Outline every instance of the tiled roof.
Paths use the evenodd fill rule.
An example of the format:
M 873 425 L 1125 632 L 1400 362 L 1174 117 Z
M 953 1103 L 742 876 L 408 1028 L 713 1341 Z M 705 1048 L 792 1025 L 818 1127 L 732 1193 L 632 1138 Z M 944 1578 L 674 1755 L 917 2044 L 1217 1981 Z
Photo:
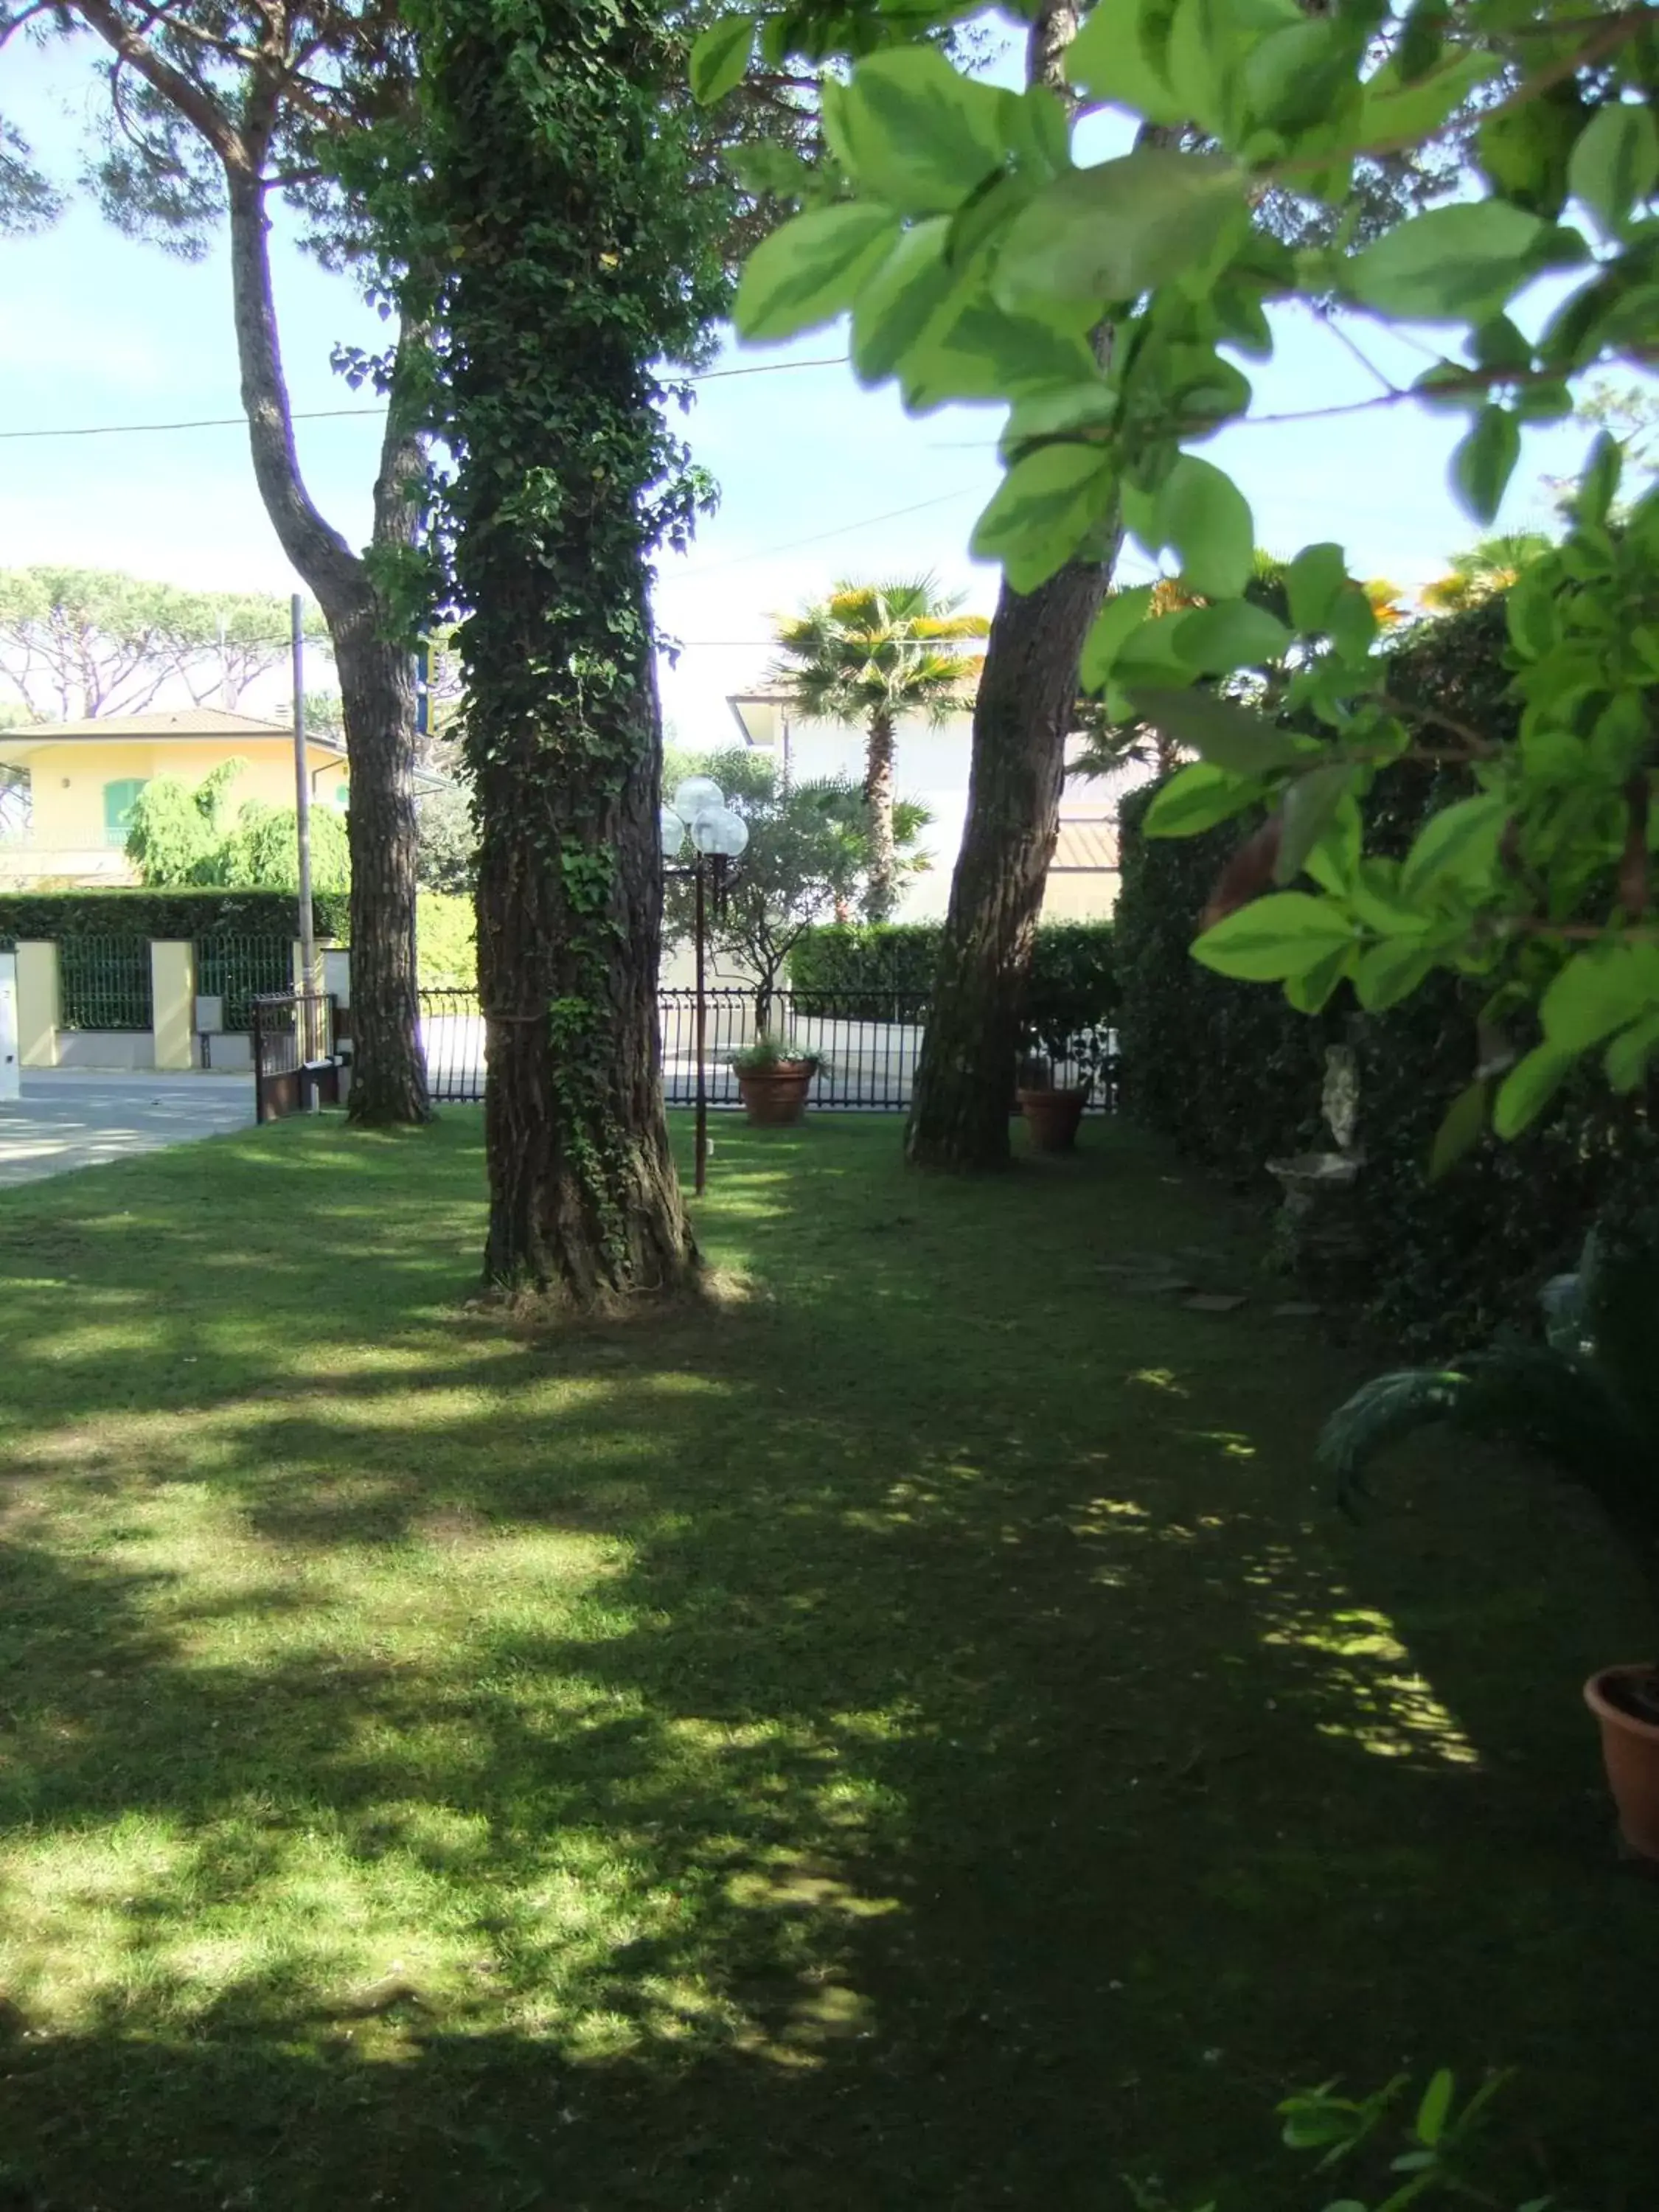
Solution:
M 1109 817 L 1061 819 L 1051 868 L 1071 872 L 1115 872 L 1119 864 L 1115 826 Z
M 91 718 L 72 721 L 33 723 L 16 726 L 6 734 L 41 742 L 75 740 L 114 741 L 143 738 L 292 738 L 291 725 L 216 708 L 202 707 L 155 713 Z M 309 732 L 308 742 L 339 750 L 337 740 L 321 732 Z

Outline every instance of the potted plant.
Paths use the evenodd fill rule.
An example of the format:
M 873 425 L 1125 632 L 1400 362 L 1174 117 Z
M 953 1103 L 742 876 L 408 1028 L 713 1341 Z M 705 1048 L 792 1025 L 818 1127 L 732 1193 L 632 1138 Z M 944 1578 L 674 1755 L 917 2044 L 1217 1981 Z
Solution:
M 1659 1520 L 1659 1215 L 1650 1212 L 1587 1237 L 1577 1272 L 1553 1279 L 1542 1291 L 1546 1343 L 1499 1342 L 1443 1370 L 1418 1369 L 1384 1375 L 1366 1384 L 1329 1418 L 1317 1452 L 1345 1507 L 1365 1492 L 1364 1468 L 1376 1451 L 1429 1422 L 1446 1419 L 1468 1431 L 1510 1437 L 1533 1447 L 1565 1477 L 1583 1483 L 1651 1565 Z M 1584 1695 L 1601 1727 L 1604 1757 L 1625 1841 L 1638 1856 L 1659 1862 L 1659 1666 L 1650 1662 L 1605 1667 L 1586 1685 Z
M 1058 1084 L 1054 1062 L 1045 1054 L 1031 1054 L 1021 1061 L 1017 1079 L 1016 1100 L 1026 1122 L 1033 1150 L 1048 1153 L 1073 1151 L 1091 1083 Z
M 822 1062 L 819 1055 L 805 1050 L 785 1037 L 763 1032 L 754 1042 L 734 1054 L 729 1062 L 750 1124 L 775 1126 L 797 1123 L 803 1118 L 809 1087 Z
M 1081 1118 L 1097 1078 L 1111 1056 L 1115 1041 L 1111 1024 L 1119 1002 L 1109 941 L 1097 927 L 1060 924 L 1046 927 L 1038 939 L 1042 957 L 1034 962 L 1024 997 L 1023 1053 L 1016 1075 L 1016 1103 L 1025 1117 L 1033 1149 L 1045 1152 L 1073 1150 Z

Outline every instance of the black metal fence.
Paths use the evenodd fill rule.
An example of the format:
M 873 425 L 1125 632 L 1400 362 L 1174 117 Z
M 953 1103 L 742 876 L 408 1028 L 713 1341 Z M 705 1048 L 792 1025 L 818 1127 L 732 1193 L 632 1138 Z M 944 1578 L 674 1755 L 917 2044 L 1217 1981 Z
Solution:
M 58 940 L 59 1026 L 67 1030 L 143 1032 L 153 1029 L 152 982 L 149 944 L 146 938 L 127 935 L 66 935 Z
M 927 994 L 781 990 L 772 994 L 765 1026 L 821 1060 L 810 1099 L 813 1109 L 834 1110 L 902 1110 L 908 1108 L 927 1018 Z M 434 1103 L 481 1100 L 484 1085 L 484 1026 L 476 994 L 459 990 L 422 990 L 419 999 L 430 1090 Z M 755 1039 L 761 1024 L 754 991 L 722 986 L 705 993 L 704 1082 L 708 1102 L 718 1108 L 738 1104 L 738 1085 L 728 1064 L 734 1052 Z M 660 992 L 658 1003 L 665 1097 L 672 1107 L 690 1106 L 696 1096 L 696 993 L 689 988 Z M 1112 1112 L 1116 1102 L 1115 1040 L 1108 1034 L 1090 1036 L 1083 1061 L 1056 1063 L 1053 1077 L 1058 1085 L 1082 1079 L 1091 1064 L 1098 1067 L 1090 1096 L 1090 1111 Z
M 249 1007 L 257 1120 L 262 1122 L 309 1108 L 314 1101 L 334 1103 L 340 1094 L 334 1030 L 335 1000 L 330 994 L 291 992 L 252 997 Z
M 202 938 L 196 944 L 197 990 L 199 996 L 216 998 L 220 1001 L 221 1027 L 226 1033 L 248 1033 L 252 1028 L 252 1001 L 255 996 L 283 994 L 291 989 L 293 978 L 291 940 L 284 937 L 222 933 Z

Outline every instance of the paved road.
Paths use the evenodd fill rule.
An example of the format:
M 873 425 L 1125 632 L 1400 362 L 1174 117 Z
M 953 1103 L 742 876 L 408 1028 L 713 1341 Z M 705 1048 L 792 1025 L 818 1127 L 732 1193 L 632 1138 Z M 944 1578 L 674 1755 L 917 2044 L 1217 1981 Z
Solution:
M 252 1085 L 250 1075 L 102 1074 L 80 1071 L 25 1071 L 20 1102 L 0 1102 L 0 1188 L 77 1168 L 114 1161 L 252 1123 Z

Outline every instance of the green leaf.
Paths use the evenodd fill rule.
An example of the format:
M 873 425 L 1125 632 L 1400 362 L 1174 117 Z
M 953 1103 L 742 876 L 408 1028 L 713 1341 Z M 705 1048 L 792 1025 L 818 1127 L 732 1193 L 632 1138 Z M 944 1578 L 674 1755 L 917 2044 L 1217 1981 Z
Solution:
M 1233 58 L 1231 24 L 1212 0 L 1176 0 L 1163 62 L 1176 98 L 1181 103 L 1186 119 L 1216 138 L 1228 134 L 1227 85 Z
M 1363 585 L 1351 580 L 1338 595 L 1328 618 L 1326 628 L 1337 657 L 1346 664 L 1364 661 L 1378 631 L 1378 620 Z
M 1502 64 L 1489 55 L 1473 53 L 1462 55 L 1414 82 L 1402 82 L 1392 65 L 1386 65 L 1368 81 L 1355 128 L 1341 132 L 1345 151 L 1361 152 L 1372 148 L 1396 149 L 1401 143 L 1424 139 L 1436 132 L 1480 84 L 1498 74 Z
M 1013 404 L 999 444 L 1004 458 L 1014 458 L 1030 442 L 1081 430 L 1105 430 L 1117 416 L 1119 395 L 1100 377 L 1054 389 L 1035 392 Z
M 1481 408 L 1472 426 L 1453 453 L 1451 466 L 1453 485 L 1462 504 L 1479 521 L 1489 523 L 1495 518 L 1520 453 L 1520 431 L 1514 415 L 1500 405 L 1488 404 Z
M 1500 199 L 1490 199 L 1437 208 L 1409 218 L 1364 249 L 1346 266 L 1346 288 L 1357 301 L 1390 318 L 1423 321 L 1484 322 L 1500 311 L 1529 272 L 1528 258 L 1545 234 L 1542 222 Z
M 1291 643 L 1291 633 L 1270 612 L 1243 599 L 1224 599 L 1192 611 L 1182 628 L 1176 657 L 1200 673 L 1222 674 L 1282 659 Z
M 1620 1034 L 1609 1046 L 1604 1058 L 1604 1068 L 1609 1085 L 1616 1091 L 1626 1093 L 1637 1088 L 1643 1081 L 1656 1049 L 1659 1049 L 1659 1011 L 1656 1011 Z
M 1415 2131 L 1420 2142 L 1431 2148 L 1441 2141 L 1451 2107 L 1455 2087 L 1454 2076 L 1449 2069 L 1442 2069 L 1437 2071 L 1427 2086 L 1415 2117 Z
M 1342 797 L 1320 837 L 1308 852 L 1302 866 L 1320 888 L 1344 898 L 1358 915 L 1353 895 L 1361 879 L 1363 835 L 1363 820 L 1357 798 L 1352 791 Z
M 1110 688 L 1129 696 L 1133 712 L 1133 696 L 1141 687 L 1176 692 L 1196 681 L 1195 672 L 1180 656 L 1180 640 L 1194 610 L 1177 609 L 1147 618 L 1131 632 L 1119 649 L 1111 671 Z
M 1659 130 L 1648 106 L 1614 100 L 1601 107 L 1574 144 L 1567 172 L 1571 195 L 1591 210 L 1604 237 L 1614 238 L 1623 232 L 1633 210 L 1650 198 L 1659 180 Z
M 721 15 L 696 40 L 690 55 L 690 80 L 694 98 L 702 105 L 713 105 L 740 82 L 749 62 L 754 40 L 755 21 L 750 15 L 733 12 Z
M 1183 837 L 1209 830 L 1242 812 L 1260 797 L 1262 787 L 1259 780 L 1240 776 L 1201 761 L 1182 768 L 1158 791 L 1142 821 L 1142 835 L 1148 837 Z
M 1167 735 L 1198 751 L 1205 760 L 1235 773 L 1253 775 L 1304 764 L 1311 749 L 1310 741 L 1279 728 L 1249 710 L 1209 692 L 1139 686 L 1130 692 L 1136 712 Z
M 1144 623 L 1152 595 L 1151 585 L 1115 592 L 1104 604 L 1091 627 L 1083 647 L 1079 666 L 1079 682 L 1085 691 L 1096 691 L 1104 684 L 1124 641 Z
M 1488 1078 L 1477 1078 L 1457 1096 L 1443 1117 L 1432 1143 L 1428 1171 L 1430 1182 L 1440 1179 L 1477 1144 L 1486 1126 L 1490 1085 Z
M 1564 1051 L 1576 1054 L 1591 1048 L 1632 1022 L 1659 1009 L 1659 946 L 1608 945 L 1576 954 L 1552 981 L 1540 1002 L 1540 1015 L 1547 1042 Z
M 1568 166 L 1573 143 L 1583 124 L 1586 111 L 1576 85 L 1568 81 L 1513 107 L 1502 105 L 1480 122 L 1474 137 L 1477 162 L 1500 196 L 1526 211 L 1554 219 L 1560 213 L 1568 192 Z
M 1357 948 L 1351 945 L 1328 955 L 1304 974 L 1286 978 L 1284 986 L 1285 996 L 1295 1010 L 1307 1015 L 1321 1012 L 1342 981 L 1347 979 L 1353 970 Z
M 853 305 L 866 278 L 884 261 L 899 238 L 900 224 L 885 209 L 868 204 L 843 204 L 798 215 L 766 239 L 750 254 L 738 286 L 732 320 L 744 337 L 756 342 L 786 337 L 834 319 Z
M 1058 444 L 1044 447 L 1015 462 L 975 526 L 971 550 L 981 557 L 1001 562 L 1012 590 L 1029 593 L 1066 562 L 1114 498 L 1116 463 L 1097 448 L 1084 445 Z
M 1572 502 L 1574 518 L 1580 526 L 1601 526 L 1605 524 L 1618 489 L 1625 457 L 1621 445 L 1605 430 L 1597 436 Z
M 835 105 L 834 149 L 860 188 L 906 216 L 952 213 L 1005 161 L 1004 93 L 963 76 L 933 46 L 908 46 L 880 52 L 859 63 Z
M 1348 580 L 1344 548 L 1332 542 L 1322 542 L 1304 548 L 1291 563 L 1285 580 L 1291 621 L 1297 633 L 1311 635 L 1325 633 L 1334 607 Z
M 1168 9 L 1160 9 L 1144 0 L 1099 0 L 1067 52 L 1066 64 L 1071 82 L 1096 100 L 1121 106 L 1152 123 L 1182 125 L 1189 119 L 1160 64 L 1167 41 Z M 1153 18 L 1162 14 L 1165 23 L 1155 52 L 1147 36 Z
M 1246 981 L 1279 981 L 1307 973 L 1326 959 L 1351 947 L 1354 938 L 1351 922 L 1340 908 L 1330 902 L 1304 892 L 1280 891 L 1259 898 L 1227 917 L 1199 937 L 1192 947 L 1193 957 L 1217 973 Z
M 919 413 L 955 398 L 1005 398 L 1099 379 L 1097 368 L 1084 337 L 1068 336 L 1038 320 L 1005 314 L 972 283 L 959 310 L 953 314 L 946 303 L 921 343 L 906 353 L 898 368 L 905 407 Z
M 867 385 L 885 380 L 923 333 L 951 291 L 956 278 L 944 252 L 951 227 L 950 218 L 939 216 L 917 223 L 903 230 L 884 260 L 864 283 L 854 306 L 850 352 L 856 377 Z
M 1507 801 L 1500 795 L 1485 795 L 1455 803 L 1433 815 L 1418 836 L 1403 866 L 1400 881 L 1401 896 L 1408 904 L 1416 902 L 1437 884 L 1448 882 L 1477 890 L 1486 883 L 1493 872 L 1507 815 Z
M 1577 1063 L 1577 1054 L 1544 1043 L 1525 1055 L 1505 1077 L 1494 1105 L 1492 1122 L 1496 1133 L 1504 1139 L 1512 1138 L 1534 1121 L 1567 1079 Z
M 1329 113 L 1334 93 L 1352 76 L 1355 47 L 1349 26 L 1328 18 L 1287 25 L 1257 41 L 1243 61 L 1243 88 L 1249 117 L 1256 126 L 1293 132 Z
M 1155 526 L 1159 543 L 1146 549 L 1155 553 L 1170 544 L 1181 556 L 1182 580 L 1192 591 L 1211 599 L 1242 597 L 1253 573 L 1255 532 L 1250 507 L 1231 478 L 1212 464 L 1184 453 L 1170 469 L 1156 495 Z
M 998 258 L 993 289 L 999 303 L 1012 309 L 1040 297 L 1094 301 L 1132 300 L 1206 259 L 1246 207 L 1244 173 L 1222 158 L 1149 145 L 1122 157 L 1066 173 L 1040 192 L 1011 226 Z
M 1275 863 L 1274 880 L 1281 884 L 1292 882 L 1334 822 L 1344 799 L 1352 793 L 1358 772 L 1345 763 L 1333 763 L 1310 769 L 1286 786 L 1281 808 L 1282 825 L 1279 846 Z

